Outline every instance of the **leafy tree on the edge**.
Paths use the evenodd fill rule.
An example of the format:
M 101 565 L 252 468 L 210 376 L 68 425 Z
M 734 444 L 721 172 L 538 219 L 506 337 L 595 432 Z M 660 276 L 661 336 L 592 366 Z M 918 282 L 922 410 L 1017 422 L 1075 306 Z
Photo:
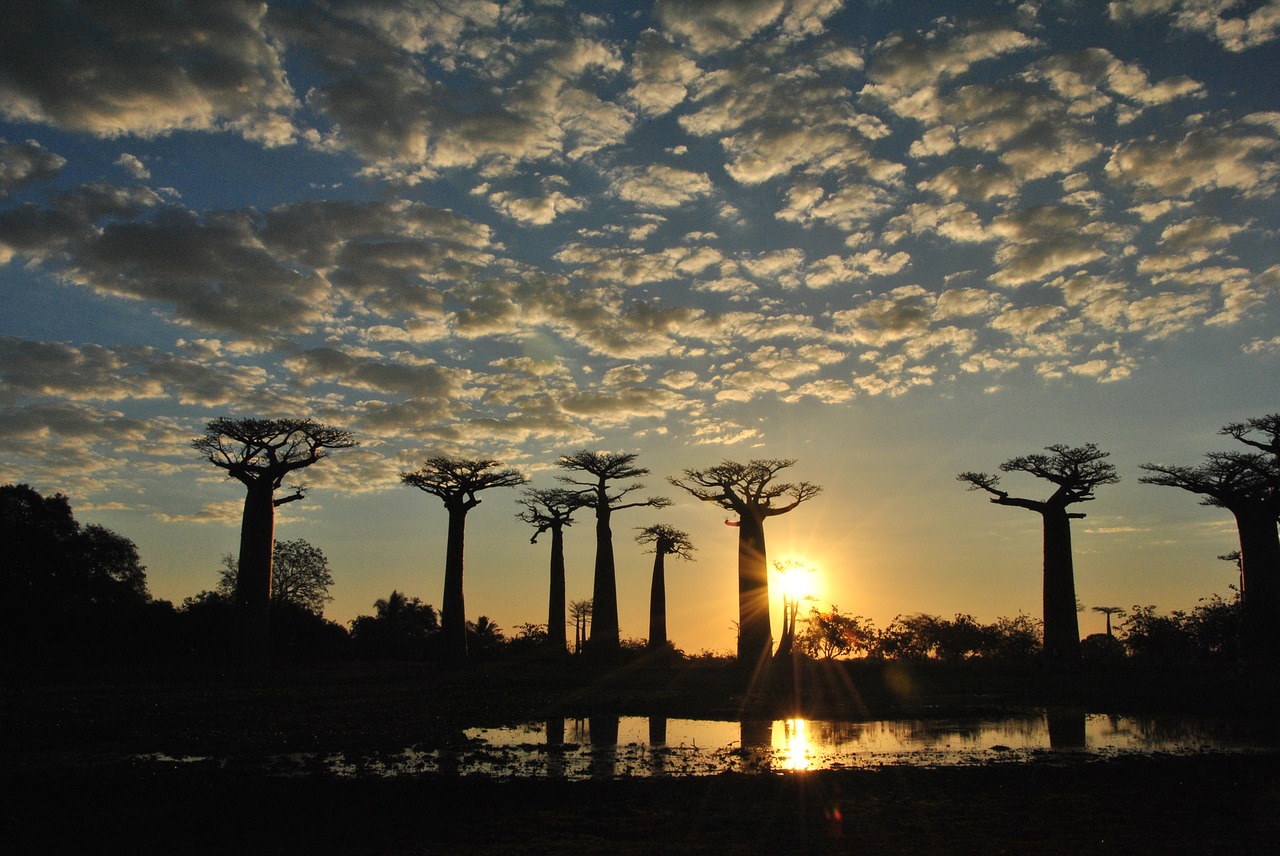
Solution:
M 274 605 L 291 604 L 317 615 L 321 615 L 325 604 L 333 599 L 328 590 L 334 581 L 326 555 L 303 538 L 285 541 L 276 541 L 273 548 L 271 601 Z M 235 557 L 228 553 L 223 556 L 217 593 L 230 601 L 234 596 L 238 565 Z

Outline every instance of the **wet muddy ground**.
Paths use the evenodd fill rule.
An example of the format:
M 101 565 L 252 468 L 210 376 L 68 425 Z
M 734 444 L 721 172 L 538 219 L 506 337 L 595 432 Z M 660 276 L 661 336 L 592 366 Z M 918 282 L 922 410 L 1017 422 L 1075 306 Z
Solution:
M 1047 675 L 1038 671 L 921 669 L 896 673 L 879 666 L 804 675 L 802 693 L 793 679 L 744 694 L 732 670 L 627 668 L 593 672 L 484 665 L 448 672 L 420 666 L 370 667 L 353 665 L 321 670 L 284 669 L 252 674 L 82 670 L 5 675 L 0 700 L 0 834 L 8 852 L 400 853 L 1271 853 L 1280 830 L 1280 759 L 1272 753 L 1147 754 L 1104 759 L 1048 753 L 1017 762 L 934 769 L 897 765 L 873 769 L 578 781 L 423 774 L 392 778 L 340 777 L 316 770 L 273 776 L 251 761 L 276 753 L 393 751 L 410 745 L 447 745 L 460 728 L 514 725 L 558 714 L 672 715 L 730 719 L 802 706 L 828 718 L 977 715 L 1068 703 L 1081 710 L 1205 714 L 1275 720 L 1272 676 L 1205 670 Z M 240 759 L 234 763 L 141 761 L 139 755 L 154 753 Z

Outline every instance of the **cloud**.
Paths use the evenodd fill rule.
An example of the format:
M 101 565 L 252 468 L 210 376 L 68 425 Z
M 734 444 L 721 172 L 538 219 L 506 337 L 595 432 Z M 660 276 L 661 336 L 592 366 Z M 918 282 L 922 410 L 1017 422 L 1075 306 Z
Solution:
M 641 35 L 633 52 L 630 73 L 633 83 L 627 94 L 645 115 L 663 116 L 686 99 L 690 86 L 701 74 L 696 62 L 684 55 L 655 30 L 646 30 Z
M 694 199 L 710 194 L 714 188 L 707 174 L 661 164 L 652 164 L 643 168 L 628 168 L 620 171 L 615 180 L 613 191 L 618 197 L 643 208 L 671 208 L 683 205 Z
M 1239 4 L 1233 0 L 1113 0 L 1108 5 L 1109 16 L 1115 20 L 1126 21 L 1154 15 L 1172 16 L 1174 27 L 1190 32 L 1200 33 L 1216 41 L 1229 51 L 1239 53 L 1273 41 L 1280 35 L 1280 0 L 1270 0 L 1244 15 L 1228 14 L 1235 11 Z
M 1172 140 L 1153 136 L 1123 144 L 1114 151 L 1106 165 L 1105 173 L 1112 181 L 1144 190 L 1177 197 L 1185 197 L 1200 192 L 1221 188 L 1236 190 L 1246 196 L 1267 196 L 1275 192 L 1275 182 L 1280 171 L 1274 156 L 1280 141 L 1276 133 L 1265 134 L 1258 125 L 1228 124 L 1216 128 L 1202 127 L 1193 129 L 1180 139 Z
M 297 106 L 276 45 L 263 30 L 265 4 L 222 2 L 138 6 L 21 0 L 0 37 L 0 110 L 10 120 L 45 124 L 66 130 L 110 137 L 125 135 L 151 137 L 181 130 L 229 130 L 267 146 L 284 145 L 296 138 L 291 116 Z
M 12 143 L 0 137 L 0 199 L 7 197 L 17 190 L 53 177 L 61 171 L 66 163 L 66 158 L 46 150 L 38 141 L 30 140 L 20 143 Z
M 1107 256 L 1106 245 L 1125 241 L 1130 236 L 1127 230 L 1098 218 L 1093 210 L 1077 205 L 1047 205 L 1032 207 L 996 217 L 990 230 L 1002 240 L 1002 246 L 996 251 L 995 260 L 999 268 L 990 278 L 995 284 L 1014 286 L 1039 279 L 1068 267 L 1079 267 Z

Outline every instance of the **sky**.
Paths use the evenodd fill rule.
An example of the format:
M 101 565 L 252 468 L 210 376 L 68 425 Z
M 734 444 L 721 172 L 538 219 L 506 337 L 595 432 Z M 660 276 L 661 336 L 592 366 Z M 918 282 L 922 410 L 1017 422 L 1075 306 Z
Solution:
M 1280 410 L 1280 203 L 1280 1 L 1161 0 L 893 3 L 882 0 L 660 0 L 654 3 L 428 0 L 9 2 L 0 36 L 0 480 L 67 494 L 79 520 L 104 524 L 137 543 L 153 595 L 176 602 L 215 585 L 222 555 L 237 550 L 242 491 L 190 446 L 212 417 L 309 417 L 355 432 L 361 443 L 305 470 L 308 498 L 279 508 L 277 538 L 306 538 L 328 555 L 336 582 L 325 615 L 344 624 L 394 589 L 440 604 L 446 515 L 440 502 L 398 478 L 434 454 L 498 459 L 552 488 L 558 456 L 581 449 L 633 452 L 650 472 L 643 495 L 670 496 L 671 508 L 619 511 L 613 522 L 623 637 L 646 636 L 651 557 L 634 540 L 635 528 L 665 522 L 687 530 L 698 552 L 668 567 L 669 637 L 686 652 L 731 650 L 736 616 L 736 535 L 722 513 L 665 483 L 684 469 L 758 458 L 796 459 L 782 476 L 823 485 L 822 495 L 766 525 L 770 559 L 811 566 L 815 602 L 886 625 L 898 614 L 1040 615 L 1040 517 L 993 504 L 954 478 L 1054 444 L 1098 443 L 1123 480 L 1101 488 L 1073 529 L 1082 632 L 1104 629 L 1096 604 L 1185 609 L 1234 583 L 1232 519 L 1179 490 L 1139 484 L 1142 462 L 1187 463 L 1231 445 L 1221 425 Z M 506 628 L 546 621 L 548 545 L 516 518 L 518 489 L 488 491 L 467 520 L 466 609 Z M 569 598 L 591 597 L 592 520 L 581 512 L 566 541 Z M 1001 484 L 1014 495 L 1047 498 L 1050 485 L 1013 472 Z

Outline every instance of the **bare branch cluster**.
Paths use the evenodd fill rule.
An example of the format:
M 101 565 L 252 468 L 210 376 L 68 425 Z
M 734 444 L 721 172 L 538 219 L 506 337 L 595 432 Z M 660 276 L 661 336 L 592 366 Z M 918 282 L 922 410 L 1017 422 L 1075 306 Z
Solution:
M 638 529 L 639 533 L 635 540 L 639 543 L 653 545 L 652 552 L 664 555 L 676 556 L 685 560 L 691 560 L 695 549 L 687 532 L 667 524 L 656 524 Z
M 247 484 L 271 481 L 273 489 L 279 487 L 288 473 L 308 466 L 327 456 L 325 450 L 349 448 L 359 445 L 351 432 L 306 419 L 234 419 L 223 417 L 207 422 L 205 434 L 191 443 L 209 462 L 227 471 L 229 476 Z M 295 498 L 300 498 L 304 490 L 298 485 Z
M 1026 508 L 1041 512 L 1095 499 L 1094 491 L 1098 486 L 1117 483 L 1120 479 L 1114 465 L 1105 461 L 1109 453 L 1102 451 L 1093 442 L 1077 447 L 1056 444 L 1045 447 L 1045 452 L 1015 457 L 1004 462 L 999 467 L 1002 472 L 1024 472 L 1057 485 L 1057 490 L 1047 500 L 1041 501 L 1012 497 L 1006 492 L 997 488 L 1000 481 L 999 476 L 982 472 L 962 472 L 956 478 L 970 485 L 969 490 L 982 490 L 992 494 L 992 503 Z
M 402 482 L 442 499 L 446 507 L 457 506 L 468 510 L 481 502 L 475 494 L 490 488 L 519 486 L 527 482 L 527 476 L 515 469 L 502 467 L 501 462 L 490 459 L 464 459 L 436 456 L 427 459 L 423 467 L 411 472 L 400 473 Z
M 572 525 L 572 516 L 577 510 L 589 506 L 588 498 L 582 492 L 561 488 L 527 489 L 518 503 L 526 509 L 516 515 L 519 519 L 537 528 L 529 543 L 537 543 L 537 538 L 546 531 L 559 527 L 567 527 Z
M 610 511 L 636 507 L 666 508 L 673 503 L 666 497 L 651 496 L 639 501 L 623 502 L 625 497 L 644 487 L 640 482 L 610 486 L 610 482 L 638 478 L 650 473 L 649 469 L 633 465 L 638 453 L 621 453 L 581 450 L 557 459 L 561 467 L 572 472 L 585 473 L 594 477 L 590 480 L 569 475 L 556 476 L 561 483 L 573 486 L 584 500 L 584 506 L 599 509 L 603 507 Z
M 682 478 L 671 477 L 667 481 L 701 501 L 713 503 L 740 514 L 749 513 L 762 517 L 774 516 L 786 513 L 822 492 L 821 486 L 806 482 L 774 482 L 779 471 L 794 465 L 795 459 L 755 459 L 744 464 L 727 460 L 718 465 L 703 469 L 684 469 Z M 786 504 L 775 506 L 773 502 L 783 498 L 787 499 Z

